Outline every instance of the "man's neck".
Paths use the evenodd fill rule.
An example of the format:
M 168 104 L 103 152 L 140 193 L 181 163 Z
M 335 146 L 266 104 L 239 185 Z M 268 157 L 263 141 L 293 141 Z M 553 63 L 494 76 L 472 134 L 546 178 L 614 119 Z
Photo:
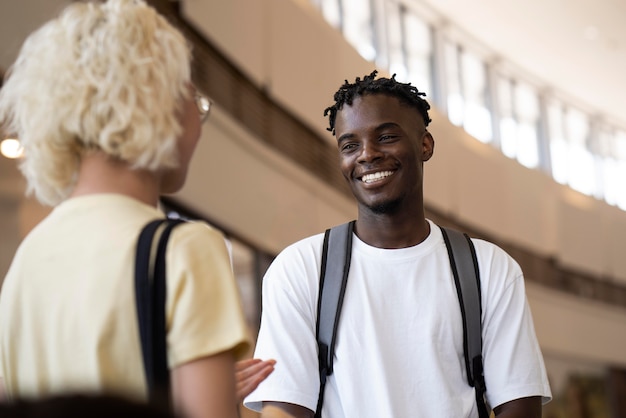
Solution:
M 113 159 L 101 153 L 93 153 L 82 157 L 77 183 L 70 197 L 75 197 L 94 194 L 113 193 L 125 195 L 152 206 L 157 206 L 160 193 L 159 180 L 157 174 L 143 170 L 134 170 L 127 164 Z
M 403 216 L 398 214 L 376 214 L 368 211 L 364 212 L 360 210 L 359 214 L 355 227 L 355 232 L 360 239 L 369 245 L 380 248 L 386 248 L 390 249 L 410 247 L 419 244 L 427 238 L 430 232 L 430 225 L 425 218 L 423 208 L 421 211 L 417 210 L 412 213 Z

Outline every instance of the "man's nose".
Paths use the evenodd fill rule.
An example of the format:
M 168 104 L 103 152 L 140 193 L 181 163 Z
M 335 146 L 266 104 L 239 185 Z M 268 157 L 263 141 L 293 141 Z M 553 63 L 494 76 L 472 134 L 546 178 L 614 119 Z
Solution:
M 359 156 L 358 161 L 361 163 L 366 163 L 374 161 L 380 158 L 382 158 L 383 154 L 381 149 L 377 141 L 365 141 L 362 145 Z

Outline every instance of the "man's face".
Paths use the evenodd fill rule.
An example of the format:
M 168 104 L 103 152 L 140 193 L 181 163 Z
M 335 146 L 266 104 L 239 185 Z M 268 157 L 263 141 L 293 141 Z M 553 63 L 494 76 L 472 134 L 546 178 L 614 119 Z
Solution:
M 426 131 L 422 117 L 417 110 L 400 102 L 397 98 L 381 94 L 369 94 L 355 99 L 350 107 L 346 105 L 337 113 L 335 124 L 335 134 L 337 138 L 341 171 L 348 182 L 360 208 L 376 213 L 391 213 L 405 207 L 411 211 L 415 205 L 422 205 L 423 162 L 428 160 L 432 155 L 434 144 L 432 136 Z

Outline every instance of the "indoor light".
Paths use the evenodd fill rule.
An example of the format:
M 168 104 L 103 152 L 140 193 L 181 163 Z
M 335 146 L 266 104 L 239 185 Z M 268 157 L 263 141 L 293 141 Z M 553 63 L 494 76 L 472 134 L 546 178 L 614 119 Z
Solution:
M 23 149 L 20 144 L 19 140 L 12 138 L 8 138 L 3 140 L 0 144 L 0 152 L 4 157 L 12 159 L 20 158 L 23 154 Z

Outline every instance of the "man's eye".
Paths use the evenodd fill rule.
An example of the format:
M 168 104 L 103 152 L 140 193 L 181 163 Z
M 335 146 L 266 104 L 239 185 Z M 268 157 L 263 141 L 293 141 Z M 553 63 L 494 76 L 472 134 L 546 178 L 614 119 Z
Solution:
M 348 151 L 353 149 L 356 148 L 357 145 L 353 143 L 346 143 L 348 144 L 344 144 L 341 149 L 343 151 Z

